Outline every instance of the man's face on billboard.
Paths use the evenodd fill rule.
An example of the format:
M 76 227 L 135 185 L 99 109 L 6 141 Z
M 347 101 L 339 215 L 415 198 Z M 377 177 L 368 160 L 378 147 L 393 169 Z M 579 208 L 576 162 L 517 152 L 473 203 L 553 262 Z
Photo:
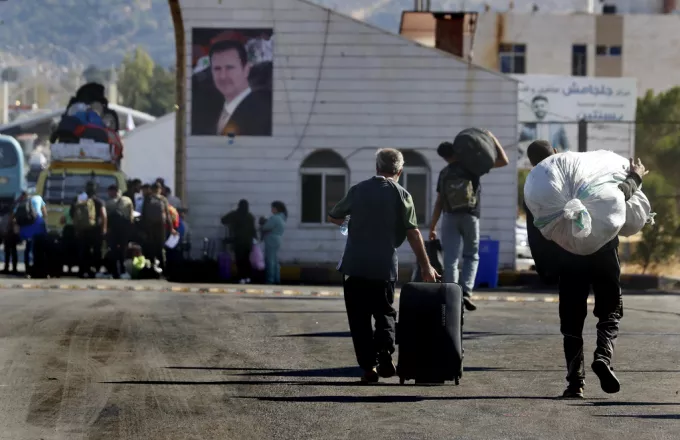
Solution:
M 250 68 L 250 64 L 243 65 L 240 58 L 238 51 L 233 48 L 228 50 L 214 53 L 211 59 L 211 68 L 213 80 L 216 87 L 223 95 L 227 101 L 231 101 L 237 96 L 249 87 L 248 79 Z
M 532 109 L 537 119 L 542 120 L 546 117 L 549 109 L 548 101 L 543 99 L 537 99 L 532 104 Z

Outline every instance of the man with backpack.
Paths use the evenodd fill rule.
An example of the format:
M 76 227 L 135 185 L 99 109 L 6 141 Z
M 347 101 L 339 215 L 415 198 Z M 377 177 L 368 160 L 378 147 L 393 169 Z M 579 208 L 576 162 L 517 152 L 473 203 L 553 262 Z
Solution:
M 10 222 L 19 227 L 19 241 L 26 241 L 24 260 L 26 273 L 29 274 L 30 264 L 30 255 L 32 250 L 34 254 L 34 266 L 43 266 L 45 263 L 45 257 L 40 246 L 36 253 L 34 246 L 35 241 L 40 242 L 47 232 L 46 224 L 47 220 L 47 211 L 46 204 L 40 195 L 30 195 L 25 191 L 20 194 L 15 204 Z
M 441 233 L 444 256 L 444 282 L 461 284 L 464 296 L 464 306 L 469 312 L 477 309 L 471 300 L 479 259 L 479 227 L 481 186 L 480 177 L 469 170 L 462 164 L 452 143 L 445 142 L 440 145 L 437 152 L 448 164 L 440 173 L 437 185 L 437 197 L 432 218 L 429 237 L 432 242 L 437 239 L 436 226 L 443 212 Z M 493 140 L 496 151 L 496 160 L 492 167 L 497 168 L 509 165 L 509 159 L 497 139 L 487 132 Z M 462 277 L 459 283 L 458 262 L 461 251 L 463 260 Z
M 165 262 L 163 249 L 167 236 L 167 230 L 173 235 L 177 234 L 172 221 L 172 216 L 169 210 L 169 204 L 166 198 L 162 194 L 163 186 L 156 181 L 151 187 L 151 194 L 144 200 L 141 212 L 143 227 L 146 237 L 144 253 L 152 262 L 157 259 L 161 268 L 165 269 Z
M 97 187 L 95 181 L 90 181 L 86 184 L 85 193 L 79 195 L 71 207 L 70 212 L 79 249 L 79 277 L 84 278 L 88 276 L 94 278 L 101 265 L 101 253 L 103 238 L 107 233 L 108 220 L 104 203 L 96 194 Z M 97 269 L 93 273 L 92 269 L 93 267 Z
M 133 213 L 134 209 L 132 200 L 126 196 L 122 196 L 116 184 L 114 184 L 108 187 L 108 193 L 109 199 L 106 203 L 106 207 L 108 227 L 107 241 L 108 249 L 107 261 L 108 263 L 108 270 L 114 279 L 118 279 L 124 270 L 124 262 L 125 252 L 129 243 L 133 225 L 134 218 Z

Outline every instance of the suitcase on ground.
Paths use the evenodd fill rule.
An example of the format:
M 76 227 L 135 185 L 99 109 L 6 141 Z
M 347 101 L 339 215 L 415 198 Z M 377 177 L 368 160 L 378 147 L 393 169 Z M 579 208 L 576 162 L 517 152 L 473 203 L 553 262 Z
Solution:
M 220 268 L 217 261 L 214 257 L 215 243 L 204 237 L 202 256 L 200 259 L 182 259 L 176 262 L 171 263 L 167 271 L 167 278 L 169 282 L 190 283 L 216 283 L 221 281 L 220 276 Z
M 463 350 L 462 343 L 463 321 L 463 294 L 459 285 L 451 283 L 407 283 L 401 290 L 396 337 L 399 350 L 397 372 L 401 383 L 412 379 L 419 383 L 442 383 L 453 380 L 458 385 L 463 372 Z
M 228 251 L 219 252 L 217 261 L 219 269 L 219 276 L 222 281 L 230 281 L 232 274 L 231 275 L 232 261 L 231 256 Z
M 432 266 L 437 272 L 437 273 L 443 277 L 443 252 L 441 244 L 441 241 L 437 239 L 432 241 L 426 241 L 425 246 L 428 257 Z M 423 282 L 422 277 L 419 265 L 416 265 L 411 281 L 414 282 Z

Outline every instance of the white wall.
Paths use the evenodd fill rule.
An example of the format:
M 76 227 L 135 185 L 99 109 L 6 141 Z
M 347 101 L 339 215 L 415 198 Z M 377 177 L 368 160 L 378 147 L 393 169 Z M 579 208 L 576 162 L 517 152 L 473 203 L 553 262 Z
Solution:
M 300 184 L 299 167 L 304 158 L 316 149 L 331 148 L 347 159 L 352 185 L 374 174 L 374 151 L 381 147 L 421 150 L 432 170 L 432 193 L 442 162 L 436 154 L 436 146 L 444 140 L 451 140 L 461 129 L 471 126 L 482 126 L 492 130 L 503 144 L 514 144 L 517 137 L 517 84 L 506 77 L 467 65 L 458 59 L 300 0 L 231 0 L 220 5 L 214 0 L 183 0 L 182 7 L 187 43 L 187 69 L 191 71 L 192 27 L 245 28 L 274 27 L 274 137 L 236 137 L 232 146 L 222 137 L 187 137 L 187 195 L 190 208 L 190 219 L 196 237 L 222 235 L 219 218 L 242 198 L 248 199 L 255 216 L 268 214 L 271 200 L 281 199 L 291 211 L 281 258 L 288 262 L 337 262 L 344 247 L 344 239 L 335 226 L 300 226 Z M 501 240 L 501 261 L 506 268 L 514 265 L 514 228 L 517 209 L 517 173 L 513 156 L 511 166 L 495 171 L 483 178 L 482 233 Z M 403 250 L 402 262 L 411 260 L 410 252 Z M 191 78 L 187 82 L 189 100 L 191 95 Z M 192 132 L 187 120 L 187 134 Z M 187 115 L 191 114 L 189 101 Z
M 175 113 L 173 112 L 154 121 L 143 124 L 125 136 L 123 140 L 124 148 L 124 156 L 122 162 L 122 171 L 130 178 L 138 178 L 145 182 L 153 182 L 159 177 L 163 177 L 170 188 L 175 192 Z
M 498 42 L 527 44 L 527 57 L 526 74 L 572 75 L 572 44 L 588 44 L 587 75 L 595 75 L 596 15 L 578 14 L 520 14 L 488 12 L 480 13 L 474 48 L 474 62 L 490 69 L 498 70 Z M 677 48 L 680 44 L 680 15 L 646 14 L 632 14 L 623 16 L 622 77 L 634 77 L 638 79 L 638 93 L 642 97 L 649 88 L 658 93 L 680 84 L 680 76 L 672 73 L 680 71 L 680 59 Z M 649 2 L 652 9 L 656 7 Z
M 680 57 L 677 52 L 680 45 L 680 15 L 630 15 L 624 17 L 624 27 L 622 69 L 623 76 L 634 77 L 638 78 L 638 87 L 639 95 L 643 96 L 650 88 L 658 93 L 673 87 L 680 85 Z
M 585 44 L 589 45 L 587 66 L 589 75 L 595 75 L 595 46 L 596 36 L 595 15 L 579 14 L 522 14 L 488 12 L 479 14 L 474 46 L 474 62 L 491 69 L 498 70 L 498 44 L 504 43 L 526 44 L 526 74 L 572 75 L 572 44 Z

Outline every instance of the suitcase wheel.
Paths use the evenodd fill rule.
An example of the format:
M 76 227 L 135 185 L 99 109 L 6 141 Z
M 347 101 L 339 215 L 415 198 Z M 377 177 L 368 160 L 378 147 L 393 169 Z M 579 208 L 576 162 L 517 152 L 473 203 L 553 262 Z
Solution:
M 455 378 L 455 384 L 457 387 L 460 383 L 460 378 L 456 377 L 458 378 Z

